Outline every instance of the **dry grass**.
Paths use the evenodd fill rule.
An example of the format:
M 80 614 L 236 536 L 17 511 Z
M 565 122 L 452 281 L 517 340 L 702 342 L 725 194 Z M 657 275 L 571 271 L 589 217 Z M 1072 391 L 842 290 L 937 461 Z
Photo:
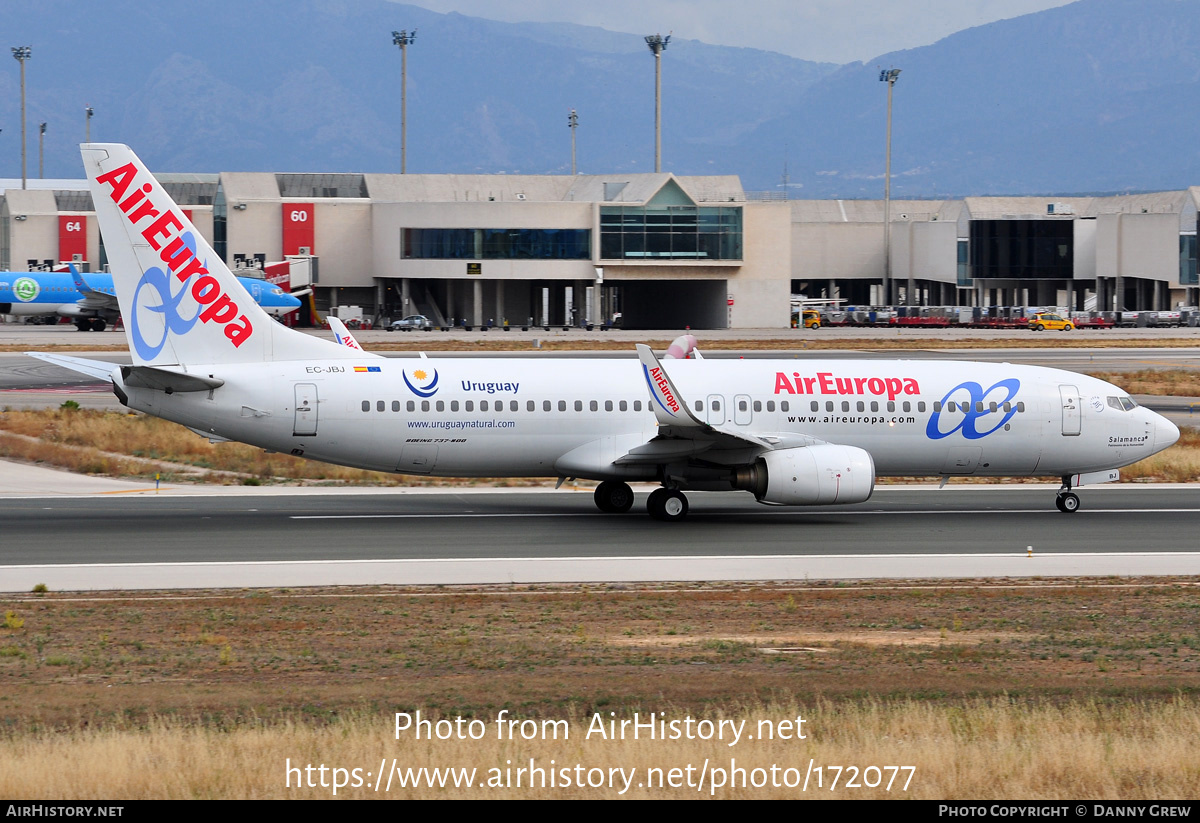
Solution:
M 1200 653 L 1195 581 L 987 585 L 978 581 L 964 585 L 741 585 L 636 591 L 610 587 L 480 587 L 432 590 L 375 588 L 330 591 L 11 597 L 0 606 L 25 622 L 0 636 L 0 797 L 23 798 L 328 797 L 331 789 L 286 789 L 285 764 L 322 764 L 377 772 L 382 757 L 405 766 L 493 768 L 528 763 L 647 769 L 709 765 L 807 769 L 810 758 L 819 766 L 915 766 L 909 798 L 1161 799 L 1200 796 Z M 804 741 L 609 741 L 583 738 L 592 716 L 621 719 L 656 712 L 671 718 L 747 719 L 756 738 L 758 721 L 806 718 Z M 469 743 L 394 739 L 394 712 L 417 711 L 426 717 L 475 718 L 489 723 L 487 739 Z M 494 718 L 503 709 L 518 718 L 565 719 L 573 723 L 570 741 L 496 742 Z M 389 797 L 616 797 L 616 790 L 408 790 L 393 787 Z M 801 796 L 797 789 L 718 790 L 719 797 Z M 692 789 L 635 788 L 626 797 L 688 797 Z M 896 797 L 877 790 L 828 790 L 828 770 L 823 797 Z M 371 796 L 365 787 L 338 796 Z
M 1121 480 L 1128 482 L 1200 482 L 1200 430 L 1193 428 L 1183 428 L 1178 442 L 1169 448 L 1147 459 L 1121 469 Z
M 756 733 L 759 721 L 805 718 L 806 740 L 742 740 L 734 747 L 722 742 L 587 739 L 588 719 L 571 719 L 568 740 L 497 741 L 492 721 L 482 741 L 415 741 L 408 733 L 395 740 L 392 715 L 355 713 L 327 724 L 296 722 L 245 725 L 228 730 L 177 720 L 156 720 L 143 730 L 93 729 L 25 735 L 0 741 L 0 795 L 11 799 L 324 798 L 334 797 L 332 767 L 342 768 L 337 797 L 427 799 L 520 797 L 529 799 L 716 797 L 726 799 L 760 798 L 981 800 L 986 799 L 1159 801 L 1200 795 L 1200 703 L 1181 697 L 1165 703 L 1113 706 L 1089 703 L 1014 705 L 1006 700 L 974 701 L 954 706 L 933 706 L 909 701 L 764 705 L 705 717 L 745 724 L 746 733 Z M 378 774 L 381 758 L 390 769 L 452 768 L 474 770 L 473 788 L 399 788 L 374 791 L 366 773 Z M 585 771 L 619 769 L 629 778 L 614 775 L 615 787 L 529 785 L 527 775 L 516 789 L 516 770 L 532 761 L 546 772 L 581 765 Z M 883 770 L 879 788 L 862 787 L 861 769 L 870 766 L 913 766 L 913 771 Z M 304 766 L 327 765 L 326 788 L 296 785 L 305 779 Z M 659 786 L 655 776 L 678 768 L 683 778 L 693 768 L 690 785 Z M 781 784 L 802 785 L 810 760 L 824 768 L 821 789 L 811 774 L 807 792 Z M 835 788 L 833 766 L 857 766 L 859 787 L 847 787 L 851 773 L 843 771 Z M 706 762 L 712 767 L 699 791 L 699 771 Z M 688 713 L 665 707 L 665 716 L 680 720 Z M 480 788 L 490 777 L 502 780 L 500 787 Z M 775 787 L 768 770 L 777 766 Z
M 1200 397 L 1200 370 L 1174 369 L 1145 369 L 1136 371 L 1108 372 L 1086 372 L 1091 376 L 1115 384 L 1131 394 L 1162 396 L 1191 397 Z

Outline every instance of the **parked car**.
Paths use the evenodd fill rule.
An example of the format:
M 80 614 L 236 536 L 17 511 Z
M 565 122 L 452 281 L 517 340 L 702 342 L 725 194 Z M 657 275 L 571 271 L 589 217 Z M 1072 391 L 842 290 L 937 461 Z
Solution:
M 428 331 L 433 329 L 434 325 L 430 319 L 421 315 L 413 315 L 392 322 L 387 328 L 387 331 L 406 331 L 419 330 Z
M 792 328 L 798 328 L 802 323 L 804 328 L 809 329 L 819 329 L 821 326 L 821 316 L 819 311 L 815 309 L 805 309 L 801 312 L 793 312 L 791 318 L 791 324 Z
M 1074 324 L 1069 320 L 1063 318 L 1057 314 L 1047 313 L 1038 313 L 1029 318 L 1029 327 L 1034 330 L 1040 331 L 1045 330 L 1055 330 L 1070 331 L 1074 328 Z

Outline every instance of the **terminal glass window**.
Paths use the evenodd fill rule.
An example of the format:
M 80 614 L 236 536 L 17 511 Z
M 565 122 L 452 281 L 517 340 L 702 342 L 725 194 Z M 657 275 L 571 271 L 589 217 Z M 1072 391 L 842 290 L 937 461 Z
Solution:
M 1069 279 L 1073 277 L 1073 221 L 1064 219 L 1025 220 L 1011 219 L 1007 220 L 974 220 L 970 222 L 969 252 L 970 274 L 977 279 Z
M 1180 235 L 1180 258 L 1179 281 L 1182 286 L 1193 286 L 1200 285 L 1200 278 L 1198 278 L 1197 259 L 1197 235 L 1193 233 Z
M 742 260 L 742 207 L 705 207 L 673 205 L 669 206 L 642 206 L 602 207 L 600 211 L 601 233 L 601 259 L 614 259 Z
M 227 204 L 222 187 L 218 185 L 213 202 L 213 233 L 214 237 L 213 250 L 222 260 L 228 262 L 227 249 Z M 102 264 L 107 261 L 102 260 Z
M 462 259 L 477 260 L 536 259 L 591 260 L 590 230 L 560 229 L 536 229 L 402 228 L 402 255 L 403 259 Z

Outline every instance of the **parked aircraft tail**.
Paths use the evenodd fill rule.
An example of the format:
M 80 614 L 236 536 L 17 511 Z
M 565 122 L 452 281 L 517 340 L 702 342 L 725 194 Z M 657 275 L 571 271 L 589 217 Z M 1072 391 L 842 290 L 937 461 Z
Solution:
M 261 309 L 162 187 L 128 146 L 117 144 L 82 144 L 81 150 L 135 365 L 160 366 L 254 362 L 308 358 L 349 359 L 358 352 L 278 325 Z

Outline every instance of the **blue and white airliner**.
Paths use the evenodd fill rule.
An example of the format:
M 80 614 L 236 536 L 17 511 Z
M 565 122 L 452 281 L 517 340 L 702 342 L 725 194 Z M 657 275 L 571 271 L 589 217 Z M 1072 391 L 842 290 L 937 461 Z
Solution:
M 71 264 L 69 272 L 0 272 L 0 313 L 23 317 L 69 317 L 80 331 L 102 331 L 121 314 L 111 273 L 82 274 Z M 261 308 L 269 314 L 278 317 L 298 309 L 301 304 L 299 299 L 276 285 L 257 278 L 237 277 Z
M 600 481 L 594 500 L 602 512 L 627 513 L 635 502 L 630 481 L 657 483 L 645 504 L 650 515 L 662 521 L 678 521 L 688 514 L 687 490 L 742 491 L 771 506 L 855 503 L 869 499 L 878 476 L 1044 476 L 1062 479 L 1055 503 L 1065 513 L 1080 508 L 1074 487 L 1118 479 L 1119 468 L 1161 451 L 1178 440 L 1178 428 L 1105 381 L 1061 370 L 1011 364 L 858 360 L 714 360 L 686 356 L 689 344 L 660 359 L 645 345 L 627 360 L 549 360 L 432 358 L 390 359 L 284 328 L 269 319 L 127 145 L 84 144 L 82 152 L 134 360 L 128 367 L 45 352 L 33 355 L 107 381 L 125 406 L 183 424 L 205 437 L 245 442 L 265 449 L 353 467 L 417 475 L 585 478 Z

